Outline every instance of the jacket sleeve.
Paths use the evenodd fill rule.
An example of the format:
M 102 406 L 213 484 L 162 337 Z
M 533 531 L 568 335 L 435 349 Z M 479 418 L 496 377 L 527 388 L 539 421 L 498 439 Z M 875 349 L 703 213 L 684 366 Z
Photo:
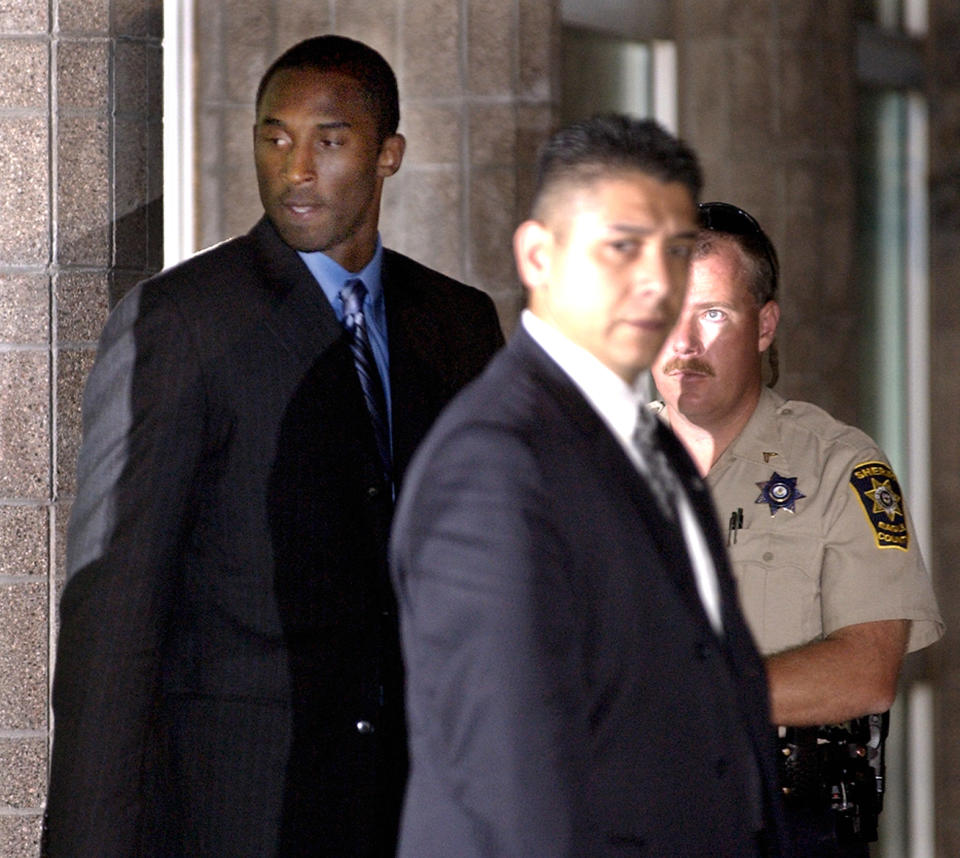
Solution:
M 579 784 L 583 783 L 586 716 L 581 644 L 564 547 L 549 514 L 551 502 L 538 477 L 535 458 L 520 439 L 496 427 L 472 425 L 424 452 L 398 509 L 394 532 L 394 570 L 400 605 L 404 655 L 408 670 L 408 707 L 413 773 L 408 793 L 400 856 L 479 856 L 592 854 L 573 843 L 578 831 Z
M 138 855 L 145 773 L 156 745 L 153 730 L 158 712 L 160 651 L 177 581 L 179 545 L 184 538 L 189 495 L 198 463 L 203 435 L 204 400 L 196 353 L 186 326 L 172 303 L 160 293 L 137 287 L 118 305 L 106 325 L 83 398 L 83 439 L 78 466 L 78 486 L 68 534 L 68 577 L 60 607 L 60 626 L 53 694 L 55 728 L 45 830 L 46 856 L 104 855 L 113 857 Z

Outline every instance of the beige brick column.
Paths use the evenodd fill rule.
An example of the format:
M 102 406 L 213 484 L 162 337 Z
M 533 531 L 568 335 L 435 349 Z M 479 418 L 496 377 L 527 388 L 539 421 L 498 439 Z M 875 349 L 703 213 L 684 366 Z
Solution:
M 937 687 L 934 750 L 936 773 L 936 813 L 937 857 L 944 858 L 960 855 L 960 701 L 960 575 L 957 568 L 960 555 L 960 305 L 960 62 L 960 6 L 953 0 L 930 0 L 928 47 L 930 168 L 931 375 L 932 523 L 935 584 L 948 631 L 930 655 Z
M 253 98 L 260 75 L 275 56 L 302 38 L 331 31 L 362 40 L 381 52 L 397 72 L 401 99 L 401 131 L 409 140 L 401 172 L 386 182 L 381 226 L 385 243 L 451 275 L 488 290 L 496 300 L 506 327 L 512 326 L 519 303 L 519 289 L 512 261 L 511 236 L 529 197 L 529 166 L 553 119 L 559 4 L 540 0 L 332 0 L 320 3 L 309 0 L 233 0 L 197 0 L 197 44 L 205 46 L 197 57 L 198 169 L 197 245 L 202 247 L 246 231 L 261 214 L 252 161 Z
M 57 596 L 63 573 L 63 537 L 73 491 L 81 390 L 110 301 L 133 282 L 159 267 L 161 256 L 161 0 L 22 0 L 0 5 L 0 469 L 0 854 L 14 858 L 35 855 L 45 788 L 49 720 L 48 701 Z
M 707 178 L 705 198 L 729 200 L 741 204 L 761 219 L 778 248 L 782 265 L 781 390 L 794 398 L 814 400 L 844 420 L 856 422 L 857 315 L 853 274 L 855 207 L 855 104 L 854 3 L 850 0 L 809 3 L 786 0 L 675 0 L 679 58 L 680 131 L 701 155 Z

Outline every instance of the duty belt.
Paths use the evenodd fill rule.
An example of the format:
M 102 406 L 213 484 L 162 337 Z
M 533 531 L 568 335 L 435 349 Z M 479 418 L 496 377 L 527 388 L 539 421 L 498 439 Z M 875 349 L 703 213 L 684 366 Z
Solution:
M 780 784 L 787 806 L 815 810 L 831 810 L 835 814 L 838 839 L 850 841 L 875 841 L 885 786 L 884 742 L 888 733 L 889 713 L 864 716 L 842 724 L 813 727 L 780 727 L 778 731 L 780 755 Z

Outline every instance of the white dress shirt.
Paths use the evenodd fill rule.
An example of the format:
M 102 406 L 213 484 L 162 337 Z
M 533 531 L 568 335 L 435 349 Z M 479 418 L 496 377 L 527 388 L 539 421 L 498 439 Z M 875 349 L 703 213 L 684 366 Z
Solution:
M 521 322 L 527 332 L 573 381 L 619 442 L 639 471 L 645 475 L 649 474 L 647 466 L 632 439 L 636 425 L 638 409 L 646 406 L 646 396 L 642 378 L 631 386 L 587 350 L 574 343 L 552 326 L 527 310 L 523 310 Z M 722 633 L 719 587 L 716 572 L 703 532 L 685 492 L 681 492 L 677 499 L 679 520 L 695 576 L 698 592 L 709 620 L 717 634 Z

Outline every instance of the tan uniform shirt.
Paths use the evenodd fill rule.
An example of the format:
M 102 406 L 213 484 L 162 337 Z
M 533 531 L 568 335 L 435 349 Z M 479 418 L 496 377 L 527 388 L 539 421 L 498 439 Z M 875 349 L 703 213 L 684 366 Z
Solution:
M 727 540 L 744 613 L 764 656 L 819 639 L 840 628 L 864 622 L 891 619 L 911 620 L 908 651 L 920 649 L 940 638 L 944 628 L 898 482 L 881 449 L 862 431 L 837 421 L 821 409 L 806 402 L 788 401 L 765 388 L 755 412 L 743 430 L 707 474 Z

